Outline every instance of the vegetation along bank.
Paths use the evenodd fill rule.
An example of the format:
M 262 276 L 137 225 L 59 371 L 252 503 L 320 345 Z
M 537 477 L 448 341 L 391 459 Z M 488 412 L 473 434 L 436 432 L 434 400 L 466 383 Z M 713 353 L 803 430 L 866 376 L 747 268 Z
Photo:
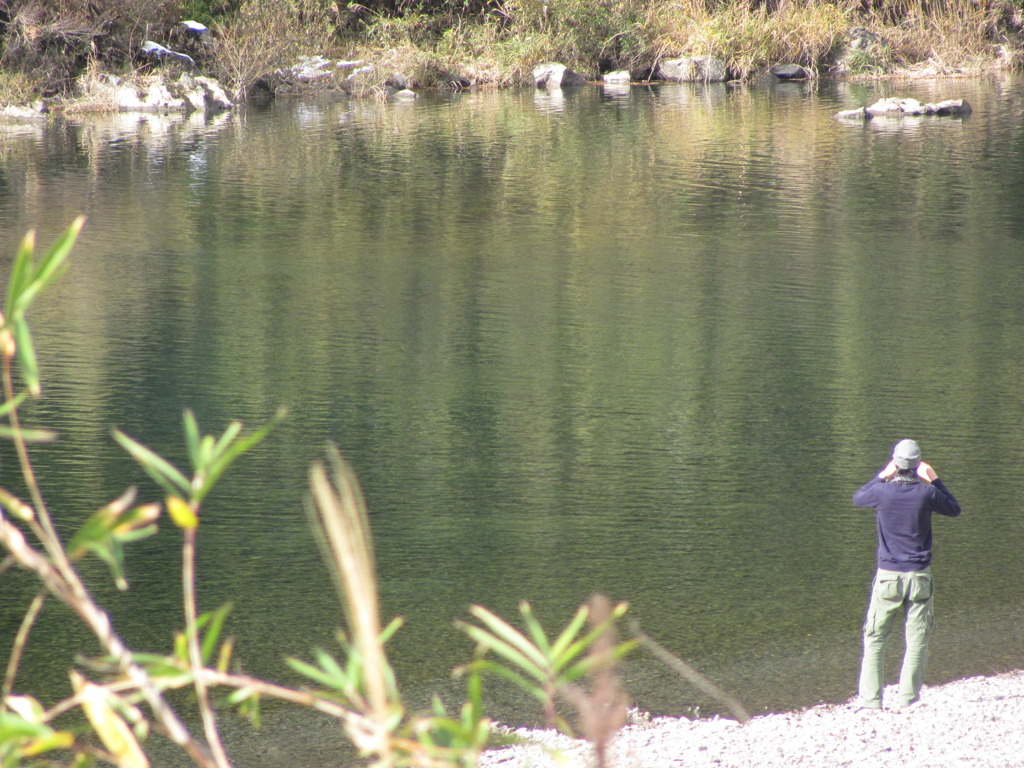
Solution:
M 667 61 L 713 61 L 723 79 L 746 81 L 777 65 L 799 65 L 800 76 L 977 75 L 995 68 L 1017 69 L 1024 60 L 1024 0 L 368 0 L 360 4 L 335 0 L 0 0 L 0 103 L 59 105 L 114 77 L 132 79 L 156 73 L 208 77 L 223 85 L 235 99 L 311 90 L 370 96 L 390 90 L 514 85 L 532 82 L 534 67 L 554 60 L 592 81 L 614 71 L 635 81 L 661 79 Z

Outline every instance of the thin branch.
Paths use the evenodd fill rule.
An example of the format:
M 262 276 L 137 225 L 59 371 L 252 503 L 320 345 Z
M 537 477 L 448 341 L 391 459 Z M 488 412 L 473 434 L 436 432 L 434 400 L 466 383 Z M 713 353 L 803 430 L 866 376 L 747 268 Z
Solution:
M 210 704 L 208 693 L 202 673 L 203 663 L 198 635 L 196 599 L 195 594 L 195 561 L 196 527 L 184 528 L 184 541 L 182 553 L 183 571 L 183 593 L 188 651 L 197 699 L 205 734 L 215 762 L 218 768 L 231 768 L 218 732 L 215 715 Z
M 21 658 L 29 634 L 42 608 L 47 592 L 43 590 L 35 596 L 24 616 L 15 639 L 11 652 L 2 689 L 0 693 L 0 702 L 4 701 L 12 692 Z
M 729 709 L 740 723 L 744 723 L 750 719 L 750 715 L 739 700 L 716 685 L 690 665 L 667 650 L 641 631 L 638 622 L 634 620 L 630 622 L 630 629 L 634 637 L 657 658 L 701 690 L 717 699 Z
M 35 517 L 38 521 L 38 528 L 33 519 L 32 527 L 58 570 L 70 584 L 74 581 L 73 570 L 61 544 L 41 494 L 23 437 L 17 407 L 12 407 L 9 412 L 9 416 L 22 475 L 27 485 L 35 507 Z M 4 396 L 7 403 L 15 403 L 12 362 L 16 350 L 12 339 L 10 344 L 5 343 L 2 350 L 3 368 L 2 373 Z M 9 331 L 5 328 L 3 332 L 9 336 Z
M 204 683 L 209 686 L 221 686 L 241 690 L 250 690 L 257 695 L 272 698 L 307 707 L 346 722 L 358 719 L 360 715 L 330 700 L 307 691 L 288 688 L 246 675 L 228 673 L 205 667 L 200 670 Z M 49 722 L 79 706 L 82 701 L 77 694 L 63 700 L 49 709 L 45 714 L 44 721 Z M 102 685 L 112 693 L 129 693 L 137 690 L 132 681 L 123 678 Z M 192 681 L 186 680 L 167 687 L 175 689 L 190 685 Z
M 131 653 L 113 630 L 108 615 L 93 602 L 79 581 L 75 590 L 64 577 L 43 555 L 28 544 L 20 530 L 9 522 L 0 509 L 0 542 L 21 566 L 35 573 L 50 592 L 75 611 L 100 642 L 104 649 L 116 662 L 119 669 L 141 693 L 171 740 L 186 751 L 196 764 L 204 768 L 217 768 L 205 750 L 190 734 L 187 729 L 163 698 L 144 670 L 134 663 Z

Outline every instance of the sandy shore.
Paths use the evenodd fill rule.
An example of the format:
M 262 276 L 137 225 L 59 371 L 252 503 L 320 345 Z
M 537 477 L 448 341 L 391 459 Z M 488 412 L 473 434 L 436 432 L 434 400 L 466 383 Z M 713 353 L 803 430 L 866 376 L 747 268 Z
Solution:
M 924 689 L 920 702 L 905 710 L 859 711 L 852 705 L 821 705 L 803 711 L 758 716 L 743 725 L 724 719 L 690 721 L 684 718 L 656 718 L 626 727 L 618 736 L 611 751 L 614 768 L 791 768 L 796 765 L 817 768 L 948 768 L 955 765 L 976 768 L 1024 768 L 1024 670 L 991 677 L 970 678 Z M 577 768 L 593 764 L 591 746 L 553 732 L 517 730 L 516 735 L 533 743 L 487 752 L 480 764 L 486 768 Z M 895 700 L 895 688 L 886 689 L 886 700 Z

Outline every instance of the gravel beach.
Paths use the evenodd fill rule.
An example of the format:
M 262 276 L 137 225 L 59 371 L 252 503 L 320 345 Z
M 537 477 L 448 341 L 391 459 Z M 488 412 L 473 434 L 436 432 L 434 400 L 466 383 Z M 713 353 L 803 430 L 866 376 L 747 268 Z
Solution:
M 729 719 L 689 720 L 682 718 L 654 718 L 627 726 L 618 735 L 610 751 L 610 764 L 616 768 L 756 768 L 807 766 L 815 768 L 897 768 L 948 768 L 955 765 L 976 768 L 1024 768 L 1024 669 L 996 676 L 970 678 L 923 689 L 920 702 L 907 709 L 857 710 L 853 702 L 837 705 L 820 705 L 803 711 L 757 716 L 742 725 Z M 552 732 L 521 730 L 514 733 L 531 743 L 486 752 L 480 764 L 486 768 L 580 768 L 594 764 L 590 745 Z M 895 700 L 895 686 L 885 690 L 886 700 Z

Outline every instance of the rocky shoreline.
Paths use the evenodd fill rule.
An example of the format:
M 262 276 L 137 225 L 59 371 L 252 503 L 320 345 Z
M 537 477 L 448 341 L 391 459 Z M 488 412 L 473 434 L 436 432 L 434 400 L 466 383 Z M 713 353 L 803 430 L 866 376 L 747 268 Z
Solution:
M 974 677 L 924 689 L 919 703 L 907 709 L 858 710 L 853 702 L 815 706 L 804 711 L 757 716 L 742 725 L 730 719 L 690 720 L 683 718 L 654 718 L 629 724 L 617 736 L 610 750 L 610 765 L 619 768 L 792 768 L 797 765 L 818 768 L 887 768 L 949 768 L 956 765 L 977 768 L 1024 768 L 1024 669 L 990 677 Z M 486 753 L 479 764 L 484 768 L 579 768 L 594 765 L 592 745 L 554 732 L 519 729 L 512 733 L 524 743 Z M 886 690 L 887 700 L 896 700 L 894 687 Z

